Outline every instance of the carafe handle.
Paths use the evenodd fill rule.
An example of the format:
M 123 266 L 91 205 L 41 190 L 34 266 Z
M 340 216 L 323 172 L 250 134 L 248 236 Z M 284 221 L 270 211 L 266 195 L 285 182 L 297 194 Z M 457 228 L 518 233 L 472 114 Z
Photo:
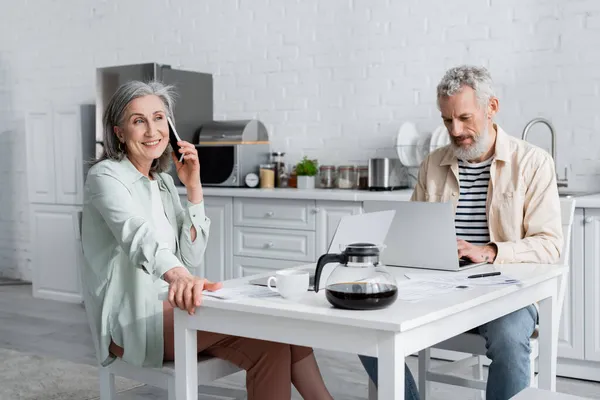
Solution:
M 347 263 L 347 258 L 344 253 L 338 254 L 329 254 L 329 253 L 321 256 L 318 261 L 315 274 L 314 289 L 315 293 L 319 291 L 319 284 L 321 275 L 323 268 L 326 264 L 335 262 L 342 263 Z

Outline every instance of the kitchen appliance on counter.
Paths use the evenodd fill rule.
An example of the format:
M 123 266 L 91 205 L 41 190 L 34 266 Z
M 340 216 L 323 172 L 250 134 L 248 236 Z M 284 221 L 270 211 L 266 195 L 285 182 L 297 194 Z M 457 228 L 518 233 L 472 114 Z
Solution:
M 399 159 L 387 158 L 370 158 L 368 165 L 368 186 L 369 190 L 374 191 L 395 190 L 407 187 L 406 171 Z
M 155 63 L 138 64 L 106 67 L 96 69 L 96 142 L 101 144 L 103 136 L 102 116 L 108 102 L 119 86 L 129 81 L 136 80 L 147 82 L 153 80 L 159 81 L 166 85 L 173 85 L 177 94 L 174 110 L 174 122 L 178 133 L 182 140 L 194 143 L 194 135 L 201 124 L 213 120 L 213 80 L 211 74 L 192 71 L 174 69 L 167 65 Z M 174 168 L 169 172 L 177 185 L 181 185 Z
M 196 133 L 195 138 L 196 147 L 200 163 L 200 170 L 202 186 L 241 187 L 245 186 L 245 179 L 248 174 L 258 174 L 259 165 L 269 163 L 270 153 L 270 145 L 267 131 L 262 121 L 255 120 L 221 121 L 212 121 L 202 124 Z

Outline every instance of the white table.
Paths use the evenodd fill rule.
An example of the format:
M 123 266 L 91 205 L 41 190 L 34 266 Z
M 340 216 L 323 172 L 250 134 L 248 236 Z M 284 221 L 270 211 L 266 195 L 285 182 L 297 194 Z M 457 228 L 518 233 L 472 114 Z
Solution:
M 533 303 L 539 302 L 539 388 L 555 391 L 558 324 L 553 315 L 558 311 L 556 305 L 559 281 L 567 269 L 556 265 L 516 264 L 517 265 L 485 266 L 470 270 L 480 272 L 498 269 L 522 281 L 523 285 L 480 287 L 450 293 L 415 303 L 407 303 L 399 300 L 386 309 L 371 311 L 356 311 L 335 309 L 328 303 L 322 290 L 318 293 L 308 292 L 301 300 L 294 302 L 280 298 L 250 299 L 243 301 L 226 301 L 204 297 L 203 304 L 192 317 L 180 309 L 175 312 L 175 346 L 176 398 L 192 400 L 198 398 L 197 377 L 197 352 L 196 331 L 201 330 L 378 357 L 378 399 L 404 399 L 404 361 L 407 356 Z M 389 268 L 398 280 L 405 279 L 404 273 L 420 271 L 415 269 Z M 252 276 L 224 282 L 225 287 L 244 285 Z M 321 280 L 322 288 L 334 265 L 325 267 Z

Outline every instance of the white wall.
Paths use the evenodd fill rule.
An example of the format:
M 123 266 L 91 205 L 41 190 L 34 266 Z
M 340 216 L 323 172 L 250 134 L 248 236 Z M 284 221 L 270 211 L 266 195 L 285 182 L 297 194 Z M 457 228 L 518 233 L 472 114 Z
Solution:
M 154 61 L 180 68 L 209 72 L 214 75 L 216 118 L 259 118 L 268 124 L 274 148 L 286 151 L 289 162 L 305 154 L 328 163 L 364 161 L 374 155 L 389 154 L 397 128 L 403 120 L 414 120 L 421 131 L 431 131 L 441 122 L 435 106 L 435 87 L 446 68 L 464 62 L 488 65 L 497 84 L 501 107 L 498 120 L 509 133 L 519 137 L 526 122 L 537 115 L 552 118 L 558 133 L 558 169 L 561 175 L 568 166 L 570 185 L 577 189 L 599 187 L 600 67 L 600 2 L 596 0 L 319 0 L 258 0 L 66 1 L 6 1 L 0 19 L 0 274 L 28 277 L 28 252 L 27 201 L 24 164 L 23 110 L 50 103 L 75 104 L 94 101 L 94 71 L 96 67 Z M 539 126 L 532 132 L 532 141 L 547 146 L 546 132 Z

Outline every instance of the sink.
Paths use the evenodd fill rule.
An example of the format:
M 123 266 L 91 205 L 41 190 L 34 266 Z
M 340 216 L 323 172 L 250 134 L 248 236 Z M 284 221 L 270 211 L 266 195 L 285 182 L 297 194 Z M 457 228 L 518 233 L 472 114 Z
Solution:
M 564 198 L 569 198 L 586 196 L 600 193 L 600 191 L 585 191 L 565 190 L 560 190 L 559 188 L 559 197 Z

